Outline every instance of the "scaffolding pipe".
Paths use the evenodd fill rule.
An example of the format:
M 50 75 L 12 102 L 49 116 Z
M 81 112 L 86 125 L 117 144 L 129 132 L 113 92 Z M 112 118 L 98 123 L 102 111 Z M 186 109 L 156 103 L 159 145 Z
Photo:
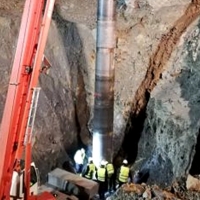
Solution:
M 115 0 L 98 0 L 97 17 L 97 23 L 96 46 L 96 57 L 95 80 L 95 89 L 94 108 L 92 124 L 93 140 L 93 159 L 95 164 L 99 165 L 102 159 L 105 159 L 112 162 L 112 146 L 113 126 L 114 104 L 114 50 L 116 46 L 116 37 L 115 28 L 116 14 L 115 10 L 116 6 Z

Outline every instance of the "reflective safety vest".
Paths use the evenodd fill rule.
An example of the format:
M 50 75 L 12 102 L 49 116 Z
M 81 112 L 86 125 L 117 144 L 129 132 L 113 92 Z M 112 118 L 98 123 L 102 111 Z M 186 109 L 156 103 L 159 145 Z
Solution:
M 98 178 L 97 179 L 102 182 L 105 182 L 106 170 L 107 169 L 101 167 L 99 168 L 98 168 L 97 172 L 97 176 Z
M 112 163 L 108 163 L 106 166 L 107 171 L 108 175 L 109 178 L 113 173 L 114 175 L 114 168 Z
M 87 174 L 85 176 L 86 178 L 91 179 L 92 179 L 93 175 L 93 174 L 95 171 L 95 165 L 93 163 L 89 163 L 91 164 L 88 164 L 89 169 Z
M 122 183 L 126 183 L 128 181 L 129 173 L 130 170 L 129 167 L 123 166 L 121 166 L 119 176 L 119 181 L 124 182 Z

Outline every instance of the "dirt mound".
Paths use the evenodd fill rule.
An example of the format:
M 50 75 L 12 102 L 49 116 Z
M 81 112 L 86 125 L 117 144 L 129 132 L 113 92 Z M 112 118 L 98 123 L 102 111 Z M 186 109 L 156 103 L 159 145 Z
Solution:
M 165 200 L 195 200 L 200 199 L 200 194 L 198 190 L 200 185 L 199 176 L 196 178 L 189 175 L 187 178 L 185 177 L 180 178 L 173 182 L 172 186 L 163 189 L 156 185 L 148 185 L 144 183 L 140 184 L 136 184 L 132 183 L 123 185 L 122 187 L 118 189 L 116 193 L 107 199 L 108 200 L 144 200 L 148 199 L 148 200 L 152 199 L 156 200 L 160 199 Z

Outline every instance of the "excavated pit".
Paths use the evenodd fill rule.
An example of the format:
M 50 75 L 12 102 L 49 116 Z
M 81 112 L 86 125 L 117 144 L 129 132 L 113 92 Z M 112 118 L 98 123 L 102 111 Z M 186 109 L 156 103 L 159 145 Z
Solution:
M 91 136 L 88 129 L 87 124 L 90 117 L 89 110 L 91 103 L 87 98 L 92 96 L 92 87 L 88 87 L 87 77 L 91 77 L 91 75 L 94 71 L 94 40 L 93 35 L 96 30 L 91 30 L 82 24 L 77 24 L 64 19 L 55 8 L 53 19 L 52 27 L 47 48 L 47 53 L 53 62 L 54 66 L 51 70 L 50 75 L 41 78 L 40 82 L 43 90 L 40 100 L 40 108 L 38 112 L 36 130 L 37 134 L 36 141 L 34 148 L 34 159 L 38 165 L 44 178 L 48 171 L 56 167 L 61 167 L 73 171 L 71 160 L 73 160 L 74 152 L 80 147 L 86 147 L 91 153 Z M 149 101 L 151 106 L 158 105 L 154 102 L 150 102 L 152 99 L 152 93 L 163 79 L 163 74 L 168 68 L 168 63 L 180 40 L 186 30 L 198 17 L 200 13 L 200 0 L 194 0 L 188 6 L 183 13 L 160 39 L 153 52 L 148 56 L 149 60 L 145 65 L 148 65 L 145 76 L 137 87 L 134 98 L 130 95 L 132 104 L 130 116 L 127 123 L 122 125 L 126 126 L 125 137 L 119 155 L 120 159 L 127 158 L 134 165 L 137 161 L 139 140 L 141 140 L 141 134 L 145 127 L 146 120 L 148 115 L 157 117 L 148 111 L 148 107 Z M 23 1 L 11 2 L 5 1 L 5 5 L 1 12 L 0 25 L 4 25 L 1 32 L 7 40 L 3 41 L 9 48 L 1 53 L 2 67 L 2 77 L 5 77 L 6 81 L 2 82 L 1 108 L 5 99 L 6 82 L 8 81 L 8 73 L 12 54 L 14 53 L 14 43 L 16 41 L 20 18 L 19 11 L 22 12 Z M 192 150 L 183 153 L 190 156 L 191 160 L 188 164 L 187 170 L 192 174 L 199 174 L 198 159 L 200 152 L 200 135 L 192 148 L 196 148 L 194 159 Z M 136 36 L 144 30 L 146 17 L 140 19 L 138 23 L 131 25 L 127 25 L 130 32 L 124 38 L 120 38 L 122 43 L 129 37 L 133 37 L 135 33 L 131 36 L 131 31 L 139 30 Z M 165 164 L 166 174 L 169 166 L 169 174 L 167 178 L 163 172 L 163 177 L 157 181 L 160 183 L 167 180 L 168 184 L 172 179 L 171 169 L 175 163 L 168 164 L 168 159 L 164 160 L 162 154 L 156 158 L 161 164 Z M 125 81 L 132 80 L 134 76 L 130 78 L 126 75 L 126 80 L 122 78 L 115 80 L 126 87 L 132 87 Z M 12 13 L 10 22 L 5 19 L 11 8 L 19 5 Z M 122 55 L 122 59 L 133 59 L 126 54 L 127 49 L 123 47 Z M 130 68 L 116 68 L 116 73 L 120 74 L 127 70 L 130 74 Z M 156 130 L 162 120 L 158 118 L 153 128 Z M 125 99 L 128 97 L 119 92 L 118 95 L 119 99 Z M 182 82 L 187 77 L 187 73 L 181 78 L 177 78 L 177 81 Z M 172 74 L 175 77 L 179 77 L 181 71 Z M 57 36 L 51 33 L 56 30 L 59 30 Z M 87 72 L 87 65 L 93 66 L 88 70 L 91 74 Z M 140 4 L 134 12 L 143 7 Z M 120 108 L 124 112 L 128 107 L 124 107 Z M 148 145 L 144 154 L 148 155 Z M 124 139 L 120 136 L 118 144 Z M 131 50 L 130 55 L 134 53 L 135 49 Z M 13 20 L 16 14 L 18 20 Z M 87 47 L 87 57 L 84 55 Z M 133 57 L 138 60 L 142 57 Z M 6 48 L 2 44 L 0 48 Z M 124 128 L 118 128 L 120 132 Z M 154 184 L 157 178 L 154 176 Z M 63 77 L 66 73 L 68 77 Z M 3 55 L 4 52 L 9 55 Z M 58 60 L 62 58 L 62 62 Z M 137 66 L 133 66 L 137 70 Z M 182 157 L 183 162 L 185 157 Z M 91 41 L 92 44 L 88 45 Z M 7 34 L 9 38 L 6 38 Z

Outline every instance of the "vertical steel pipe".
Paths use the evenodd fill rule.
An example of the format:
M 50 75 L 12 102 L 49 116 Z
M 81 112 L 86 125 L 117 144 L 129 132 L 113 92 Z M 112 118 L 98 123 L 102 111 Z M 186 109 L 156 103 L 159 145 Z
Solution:
M 105 159 L 112 162 L 112 146 L 113 126 L 114 104 L 114 50 L 116 46 L 116 36 L 115 29 L 116 13 L 115 9 L 116 1 L 114 0 L 98 0 L 97 17 L 97 23 L 96 46 L 96 58 L 95 81 L 95 87 L 94 110 L 94 114 L 92 122 L 93 140 L 93 157 L 95 164 L 99 165 L 102 159 Z

